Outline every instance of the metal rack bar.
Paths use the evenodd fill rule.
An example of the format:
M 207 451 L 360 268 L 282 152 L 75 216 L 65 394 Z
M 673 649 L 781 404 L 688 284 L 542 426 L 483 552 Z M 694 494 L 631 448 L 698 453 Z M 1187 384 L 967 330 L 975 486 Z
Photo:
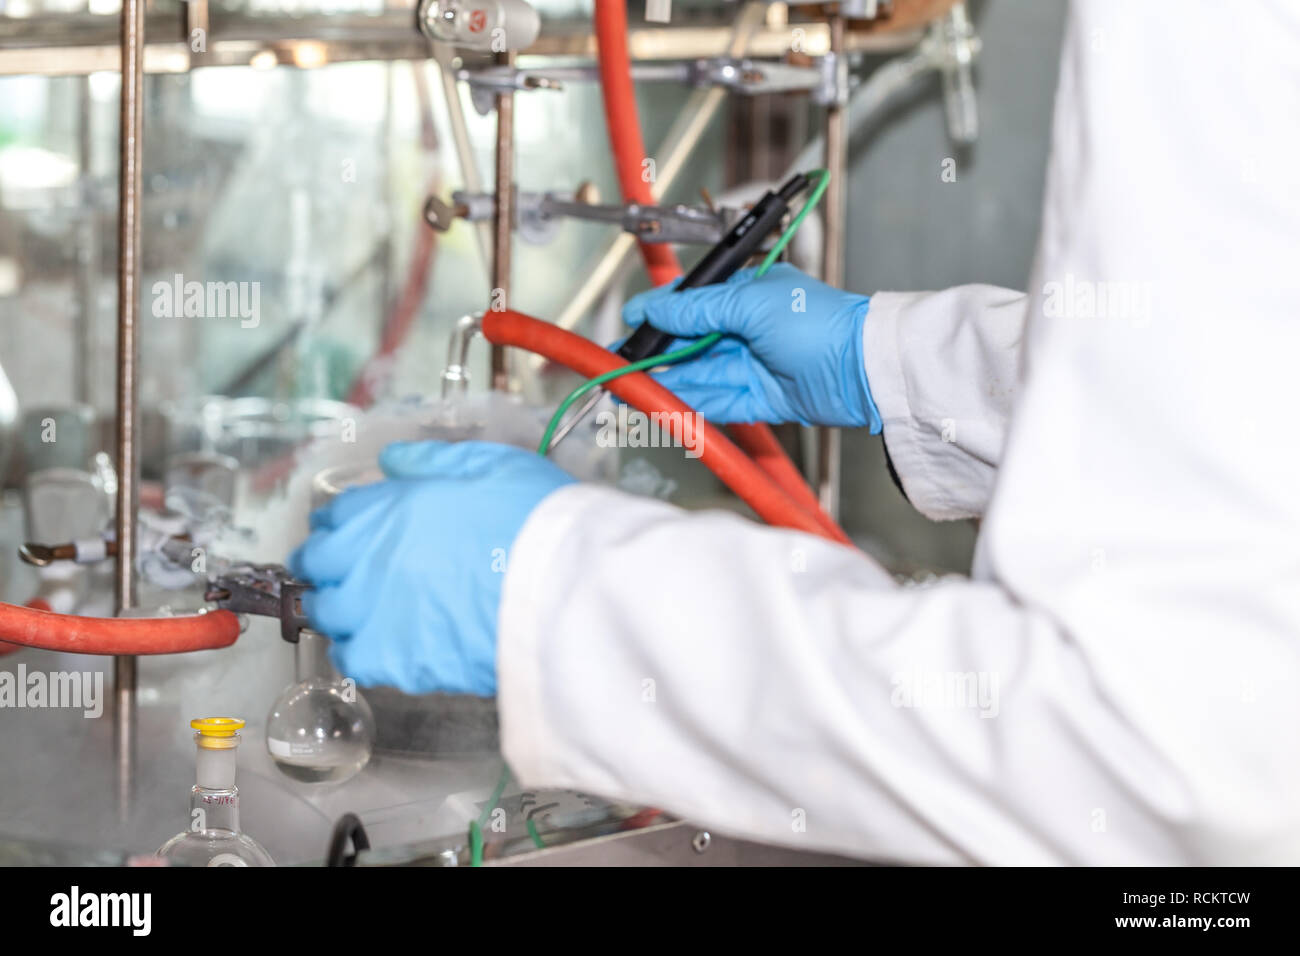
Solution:
M 849 145 L 848 104 L 846 99 L 827 105 L 825 121 L 825 165 L 830 177 L 824 207 L 825 229 L 823 263 L 823 280 L 837 288 L 843 285 L 846 242 L 848 151 Z M 842 435 L 838 429 L 822 427 L 817 429 L 817 491 L 822 508 L 834 520 L 838 520 L 839 514 L 842 455 Z M 845 56 L 846 19 L 837 11 L 829 18 L 831 55 L 837 59 L 836 69 L 846 70 Z
M 135 559 L 140 467 L 138 440 L 138 315 L 140 295 L 141 189 L 145 0 L 123 0 L 121 12 L 121 60 L 120 129 L 117 370 L 117 458 L 118 478 L 115 524 L 118 551 L 115 568 L 116 604 L 120 614 L 136 605 Z M 135 771 L 137 670 L 135 657 L 121 656 L 114 658 L 114 744 L 117 802 L 120 816 L 124 821 L 131 803 Z
M 428 60 L 429 42 L 417 31 L 411 9 L 391 9 L 375 15 L 345 14 L 292 17 L 252 16 L 210 8 L 205 52 L 194 52 L 189 44 L 185 12 L 148 15 L 147 34 L 155 39 L 144 47 L 144 73 L 183 73 L 199 67 L 283 65 L 305 67 L 366 60 Z M 117 19 L 88 13 L 25 18 L 0 17 L 0 75 L 73 75 L 116 70 L 119 51 Z M 646 61 L 718 56 L 727 50 L 733 33 L 729 24 L 633 28 L 628 37 L 633 60 Z M 593 58 L 596 44 L 587 22 L 548 22 L 544 33 L 522 56 Z M 844 45 L 849 52 L 889 53 L 912 47 L 922 36 L 920 29 L 885 33 L 849 30 Z M 791 29 L 764 27 L 755 31 L 746 49 L 753 57 L 783 57 L 790 51 Z M 800 23 L 802 49 L 813 57 L 829 51 L 830 37 L 826 23 Z
M 509 307 L 515 198 L 514 173 L 515 142 L 514 137 L 514 91 L 505 90 L 495 97 L 497 121 L 495 155 L 495 182 L 496 200 L 493 224 L 493 246 L 490 308 Z M 503 347 L 494 345 L 491 349 L 490 358 L 492 388 L 499 391 L 508 391 L 510 383 L 507 350 Z M 508 51 L 498 55 L 498 64 L 507 67 L 513 66 L 515 56 Z

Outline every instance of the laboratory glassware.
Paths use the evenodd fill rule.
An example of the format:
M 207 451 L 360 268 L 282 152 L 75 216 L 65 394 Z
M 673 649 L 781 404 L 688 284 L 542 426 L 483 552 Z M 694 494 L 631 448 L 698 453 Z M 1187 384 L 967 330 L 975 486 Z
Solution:
M 304 629 L 299 633 L 296 648 L 296 682 L 285 689 L 275 701 L 268 716 L 266 738 L 268 751 L 279 769 L 292 779 L 308 783 L 339 783 L 357 774 L 369 761 L 375 741 L 375 721 L 370 706 L 358 690 L 354 681 L 340 677 L 329 662 L 327 638 Z
M 191 720 L 190 725 L 196 732 L 194 738 L 197 746 L 196 782 L 191 791 L 189 828 L 168 840 L 157 852 L 158 856 L 177 866 L 273 866 L 274 862 L 268 852 L 255 840 L 239 829 L 239 794 L 235 783 L 237 750 L 244 721 L 236 718 L 212 717 Z

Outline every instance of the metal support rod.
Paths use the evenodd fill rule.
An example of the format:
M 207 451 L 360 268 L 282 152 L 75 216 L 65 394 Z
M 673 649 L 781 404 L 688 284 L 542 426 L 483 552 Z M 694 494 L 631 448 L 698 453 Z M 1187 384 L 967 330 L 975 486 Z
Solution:
M 178 35 L 178 15 L 173 4 L 160 4 L 149 15 L 151 41 L 146 49 L 145 66 L 149 73 L 182 73 L 201 66 L 247 66 L 253 56 L 263 52 L 282 65 L 294 65 L 305 52 L 313 63 L 426 60 L 429 41 L 412 27 L 413 3 L 402 2 L 379 12 L 337 12 L 303 15 L 251 13 L 229 10 L 230 4 L 212 4 L 210 29 L 206 38 L 206 52 L 199 53 Z M 82 75 L 116 68 L 118 49 L 117 28 L 109 18 L 84 9 L 80 12 L 29 16 L 0 16 L 0 75 Z M 689 60 L 716 57 L 726 41 L 728 27 L 713 24 L 704 26 L 636 26 L 629 33 L 629 45 L 636 60 Z M 587 30 L 549 27 L 526 52 L 529 57 L 591 58 L 595 51 L 594 35 Z M 886 55 L 913 46 L 922 34 L 910 24 L 901 29 L 850 32 L 850 50 Z M 750 51 L 754 57 L 779 58 L 790 52 L 790 28 L 764 28 L 756 33 Z M 802 49 L 811 56 L 821 55 L 828 41 L 821 24 L 803 24 Z M 932 3 L 914 4 L 923 9 Z
M 495 178 L 496 204 L 493 226 L 493 246 L 490 307 L 496 309 L 509 307 L 514 210 L 514 92 L 504 91 L 495 97 L 497 124 L 495 159 Z M 505 347 L 493 345 L 491 349 L 491 380 L 493 390 L 507 391 L 511 383 Z M 514 52 L 507 51 L 497 54 L 497 63 L 508 67 L 514 64 Z
M 847 213 L 848 102 L 840 101 L 827 105 L 825 121 L 825 167 L 829 173 L 829 184 L 824 199 L 824 220 L 825 226 L 823 268 L 823 280 L 833 286 L 842 286 L 844 279 L 846 218 Z M 817 432 L 818 463 L 817 474 L 819 499 L 823 509 L 834 519 L 838 520 L 840 499 L 842 436 L 838 429 L 822 427 Z M 837 11 L 830 19 L 830 52 L 837 60 L 836 69 L 847 71 L 845 59 L 845 17 Z M 840 89 L 846 89 L 846 84 L 840 84 Z
M 123 0 L 121 12 L 121 57 L 118 279 L 117 382 L 117 452 L 118 482 L 115 519 L 118 550 L 115 571 L 116 604 L 119 613 L 130 610 L 136 604 L 135 563 L 140 463 L 137 442 L 138 410 L 137 386 L 139 351 L 137 320 L 139 305 L 144 22 L 146 0 Z M 130 809 L 134 779 L 136 724 L 136 658 L 120 655 L 114 659 L 114 740 L 117 804 L 120 818 L 125 819 Z

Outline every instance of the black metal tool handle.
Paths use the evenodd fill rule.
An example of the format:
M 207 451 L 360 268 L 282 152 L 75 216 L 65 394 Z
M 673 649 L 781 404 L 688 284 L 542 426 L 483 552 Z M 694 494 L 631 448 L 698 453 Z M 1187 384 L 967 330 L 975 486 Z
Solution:
M 790 201 L 806 189 L 809 183 L 808 176 L 798 173 L 781 186 L 777 192 L 768 191 L 747 213 L 696 265 L 683 279 L 676 291 L 684 290 L 724 282 L 740 270 L 782 220 L 789 208 Z M 616 353 L 630 363 L 664 353 L 676 337 L 651 326 L 648 322 L 638 326 Z

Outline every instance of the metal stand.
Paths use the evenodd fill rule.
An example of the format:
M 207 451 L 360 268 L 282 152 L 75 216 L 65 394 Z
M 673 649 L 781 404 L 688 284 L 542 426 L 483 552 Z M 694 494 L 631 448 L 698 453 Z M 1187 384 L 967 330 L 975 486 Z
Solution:
M 835 84 L 844 95 L 827 106 L 825 122 L 825 154 L 824 165 L 830 174 L 829 184 L 824 200 L 825 235 L 824 239 L 823 278 L 830 286 L 842 286 L 844 279 L 845 241 L 847 210 L 847 167 L 848 145 L 847 82 Z M 817 428 L 817 491 L 822 509 L 836 521 L 839 516 L 842 455 L 842 434 L 837 428 Z M 846 20 L 839 11 L 830 17 L 830 53 L 834 60 L 834 67 L 846 80 L 845 40 Z
M 141 230 L 140 226 L 141 188 L 144 26 L 145 0 L 123 0 L 121 15 L 121 70 L 120 131 L 117 370 L 117 461 L 116 538 L 118 550 L 115 573 L 116 604 L 119 614 L 132 608 L 136 602 L 135 562 L 140 466 L 138 444 L 138 330 Z M 115 785 L 119 818 L 125 822 L 131 805 L 136 757 L 136 659 L 128 655 L 114 658 L 114 725 Z
M 496 202 L 493 231 L 490 309 L 508 308 L 510 289 L 514 213 L 514 92 L 507 90 L 496 95 L 497 129 L 495 159 L 495 180 Z M 491 349 L 491 381 L 493 390 L 506 391 L 511 387 L 506 348 L 494 345 Z M 513 66 L 514 54 L 508 51 L 498 54 L 498 63 L 506 67 Z

